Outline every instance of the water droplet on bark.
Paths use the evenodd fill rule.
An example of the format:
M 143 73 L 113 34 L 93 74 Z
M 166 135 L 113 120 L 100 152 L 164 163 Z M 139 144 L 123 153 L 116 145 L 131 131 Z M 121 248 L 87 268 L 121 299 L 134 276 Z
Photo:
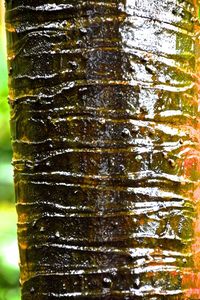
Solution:
M 122 130 L 122 135 L 123 137 L 127 137 L 131 136 L 129 129 L 125 128 Z
M 137 155 L 135 158 L 136 161 L 139 162 L 142 160 L 142 156 L 141 155 Z
M 58 231 L 55 233 L 55 237 L 59 238 L 60 236 L 60 232 Z
M 111 286 L 112 282 L 112 280 L 110 278 L 106 277 L 104 278 L 103 279 L 103 287 L 108 288 Z

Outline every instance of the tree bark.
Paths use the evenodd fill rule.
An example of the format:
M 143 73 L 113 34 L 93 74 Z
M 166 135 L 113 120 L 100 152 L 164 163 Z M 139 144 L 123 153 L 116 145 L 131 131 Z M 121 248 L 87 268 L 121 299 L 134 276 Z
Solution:
M 8 41 L 8 57 L 10 80 L 11 127 L 13 143 L 13 159 L 18 219 L 18 237 L 20 256 L 22 300 L 76 299 L 200 299 L 199 250 L 199 175 L 200 171 L 199 154 L 198 84 L 199 64 L 199 42 L 198 1 L 164 0 L 106 0 L 102 1 L 54 0 L 6 0 L 6 21 Z

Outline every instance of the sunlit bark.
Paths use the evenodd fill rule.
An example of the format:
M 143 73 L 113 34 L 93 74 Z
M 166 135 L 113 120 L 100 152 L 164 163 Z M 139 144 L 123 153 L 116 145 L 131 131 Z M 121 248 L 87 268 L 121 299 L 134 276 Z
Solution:
M 19 220 L 18 235 L 21 264 L 22 300 L 66 299 L 200 299 L 199 286 L 199 239 L 198 235 L 199 189 L 198 184 L 200 168 L 199 157 L 198 78 L 199 69 L 198 26 L 198 6 L 196 1 L 166 0 L 129 0 L 79 1 L 11 0 L 6 2 L 6 22 L 8 34 L 8 52 L 10 79 L 11 126 L 13 142 L 16 197 Z

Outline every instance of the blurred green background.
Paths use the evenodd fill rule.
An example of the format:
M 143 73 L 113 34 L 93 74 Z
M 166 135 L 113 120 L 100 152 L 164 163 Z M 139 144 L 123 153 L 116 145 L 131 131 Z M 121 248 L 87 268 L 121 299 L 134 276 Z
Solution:
M 0 0 L 0 300 L 20 300 L 19 283 L 18 258 L 18 251 L 16 235 L 16 225 L 17 219 L 15 209 L 14 199 L 13 178 L 11 162 L 12 153 L 10 141 L 9 118 L 9 108 L 7 100 L 8 89 L 7 86 L 7 75 L 6 52 L 6 41 L 4 23 L 4 10 L 3 8 L 4 0 Z

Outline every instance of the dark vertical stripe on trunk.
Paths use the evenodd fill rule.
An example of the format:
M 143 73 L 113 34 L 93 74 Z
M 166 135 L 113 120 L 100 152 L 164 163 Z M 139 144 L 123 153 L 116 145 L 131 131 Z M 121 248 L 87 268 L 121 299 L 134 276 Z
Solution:
M 199 159 L 199 138 L 197 66 L 197 48 L 198 34 L 197 5 L 195 1 L 165 0 L 84 1 L 9 0 L 7 4 L 8 55 L 10 71 L 10 98 L 17 208 L 19 217 L 18 232 L 21 265 L 22 300 L 69 299 L 185 299 L 198 292 L 198 264 L 194 260 L 198 247 L 198 240 L 195 236 L 195 231 L 198 226 L 198 181 L 200 168 Z M 194 282 L 190 284 L 191 277 Z

